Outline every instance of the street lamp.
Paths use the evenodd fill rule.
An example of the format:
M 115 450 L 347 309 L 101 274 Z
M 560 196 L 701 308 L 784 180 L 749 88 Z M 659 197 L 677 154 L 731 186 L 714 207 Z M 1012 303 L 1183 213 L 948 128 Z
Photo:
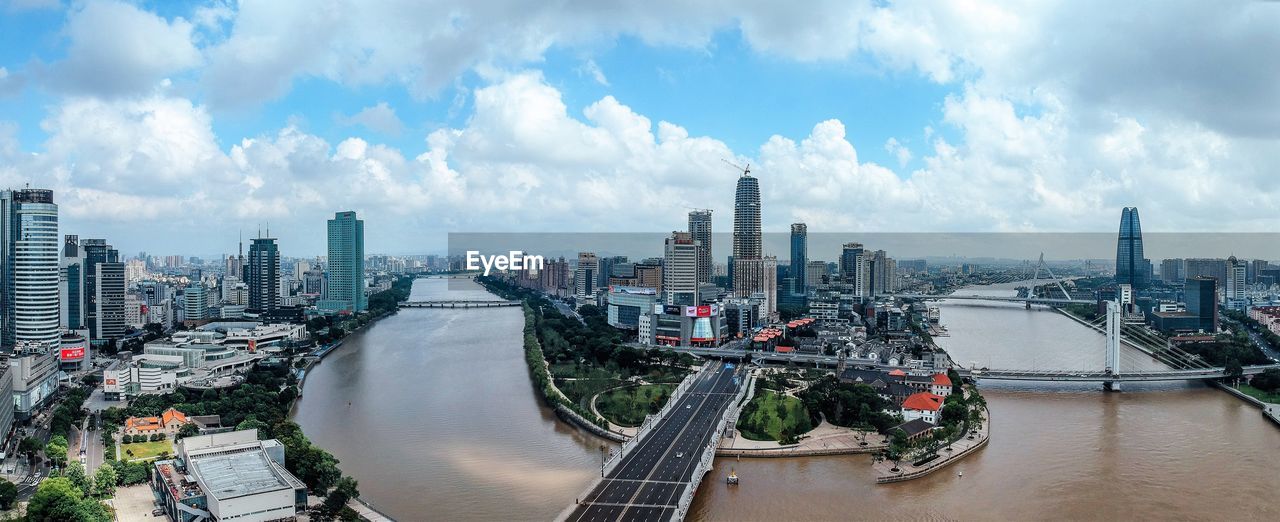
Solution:
M 601 477 L 603 478 L 605 475 L 605 468 L 606 460 L 605 453 L 606 447 L 603 443 L 599 446 L 601 453 Z

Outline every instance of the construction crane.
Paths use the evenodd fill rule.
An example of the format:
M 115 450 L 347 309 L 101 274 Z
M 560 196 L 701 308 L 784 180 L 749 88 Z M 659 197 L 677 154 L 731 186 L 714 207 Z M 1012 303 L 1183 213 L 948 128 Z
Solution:
M 742 176 L 750 176 L 749 164 L 745 167 L 738 165 L 723 158 L 720 159 L 727 164 L 734 167 L 742 172 Z

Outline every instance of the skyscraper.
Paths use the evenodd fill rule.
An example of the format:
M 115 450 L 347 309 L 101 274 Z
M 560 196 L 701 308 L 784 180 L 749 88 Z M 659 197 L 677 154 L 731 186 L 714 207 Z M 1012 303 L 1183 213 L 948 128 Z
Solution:
M 90 331 L 91 343 L 100 344 L 123 337 L 125 332 L 124 310 L 125 288 L 124 263 L 120 262 L 118 251 L 110 246 L 104 239 L 87 239 L 80 240 L 80 248 L 83 252 L 84 258 L 85 282 L 84 286 L 86 325 Z
M 592 252 L 580 252 L 578 258 L 578 263 L 575 269 L 575 295 L 584 297 L 589 296 L 593 296 L 597 287 L 599 264 L 596 254 Z
M 1218 311 L 1218 301 L 1216 293 L 1217 280 L 1211 277 L 1201 276 L 1202 277 L 1189 278 L 1185 280 L 1184 290 L 1186 308 L 1187 312 L 1199 318 L 1199 329 L 1209 332 L 1216 332 L 1219 326 Z
M 692 239 L 692 234 L 687 232 L 673 232 L 664 242 L 664 256 L 662 276 L 662 296 L 664 304 L 689 306 L 698 304 L 697 288 L 698 286 L 697 275 L 698 243 Z
M 328 280 L 326 296 L 320 303 L 319 308 L 326 310 L 359 312 L 367 309 L 367 299 L 364 293 L 365 272 L 364 239 L 363 221 L 359 219 L 354 211 L 336 212 L 334 219 L 328 220 Z M 304 275 L 300 273 L 295 275 L 300 278 Z
M 694 240 L 698 245 L 697 270 L 696 274 L 698 283 L 712 283 L 712 273 L 713 269 L 712 256 L 712 214 L 710 210 L 693 210 L 688 215 L 688 230 Z
M 1227 261 L 1227 275 L 1224 288 L 1224 302 L 1227 308 L 1233 310 L 1242 310 L 1246 309 L 1247 295 L 1247 269 L 1245 263 L 1234 256 L 1230 256 Z
M 1135 289 L 1145 288 L 1148 284 L 1150 275 L 1148 271 L 1149 262 L 1144 257 L 1140 220 L 1137 207 L 1125 207 L 1122 212 L 1118 238 L 1116 265 L 1116 284 L 1129 284 Z
M 790 248 L 790 277 L 793 286 L 789 289 L 792 294 L 802 294 L 806 292 L 807 280 L 806 274 L 807 262 L 807 225 L 803 223 L 795 223 L 791 225 Z
M 0 349 L 11 352 L 17 344 L 31 344 L 50 349 L 59 343 L 59 260 L 58 207 L 53 202 L 53 191 L 45 189 L 22 189 L 0 191 Z
M 260 313 L 270 312 L 279 309 L 280 293 L 280 257 L 276 239 L 260 237 L 252 240 L 250 247 L 245 273 L 245 281 L 248 287 L 249 299 L 248 309 Z
M 733 256 L 735 261 L 760 258 L 762 254 L 761 201 L 758 180 L 745 172 L 738 180 L 735 196 L 733 239 Z
M 864 246 L 860 243 L 852 242 L 843 245 L 839 263 L 840 276 L 845 284 L 853 285 L 854 291 L 854 297 L 868 296 L 868 276 L 866 272 L 867 262 Z
M 732 282 L 735 296 L 749 298 L 755 295 L 763 294 L 764 304 L 760 316 L 765 317 L 774 317 L 777 312 L 777 290 L 776 257 L 764 258 L 762 252 L 761 202 L 758 180 L 745 171 L 738 180 L 735 195 L 732 268 Z
M 78 235 L 66 235 L 63 244 L 63 249 L 59 267 L 59 297 L 60 313 L 59 326 L 64 329 L 71 330 L 78 330 L 86 327 L 86 302 L 84 293 L 85 277 L 85 255 L 79 244 Z

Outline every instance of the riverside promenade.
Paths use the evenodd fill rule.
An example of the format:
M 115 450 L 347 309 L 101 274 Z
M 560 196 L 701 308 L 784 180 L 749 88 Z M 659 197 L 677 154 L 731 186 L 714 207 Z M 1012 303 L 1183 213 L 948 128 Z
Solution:
M 881 484 L 911 480 L 925 476 L 961 460 L 966 456 L 983 448 L 989 441 L 990 420 L 988 411 L 982 424 L 975 434 L 966 436 L 938 451 L 938 458 L 918 466 L 914 466 L 909 462 L 899 461 L 895 470 L 894 462 L 887 460 L 876 461 L 873 465 L 877 477 L 876 481 Z
M 727 457 L 761 458 L 770 457 L 793 457 L 872 453 L 882 450 L 888 446 L 888 441 L 885 436 L 872 432 L 865 432 L 832 425 L 824 421 L 819 426 L 807 433 L 798 444 L 783 445 L 775 441 L 759 441 L 738 437 L 723 437 L 716 452 L 716 456 Z

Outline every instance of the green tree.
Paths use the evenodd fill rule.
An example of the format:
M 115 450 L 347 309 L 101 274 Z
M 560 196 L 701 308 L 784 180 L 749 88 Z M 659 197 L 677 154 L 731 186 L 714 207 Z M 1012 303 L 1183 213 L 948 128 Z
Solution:
M 56 467 L 61 467 L 66 464 L 67 458 L 68 444 L 66 438 L 61 435 L 56 435 L 45 445 L 44 452 L 47 459 Z
M 17 486 L 13 483 L 7 480 L 0 479 L 0 510 L 8 510 L 12 508 L 18 494 Z
M 92 482 L 88 476 L 84 467 L 80 462 L 71 462 L 67 467 L 64 476 L 67 478 L 81 491 L 82 495 L 87 496 L 92 492 Z
M 51 477 L 41 482 L 35 493 L 30 499 L 27 510 L 27 521 L 58 522 L 74 520 L 84 522 L 109 522 L 112 518 L 106 507 L 94 499 L 84 497 L 80 490 L 67 477 Z
M 97 497 L 104 498 L 111 496 L 118 481 L 118 477 L 114 467 L 107 465 L 103 465 L 98 468 L 95 473 L 93 482 L 94 486 L 93 491 L 93 495 Z
M 24 437 L 19 444 L 19 452 L 30 455 L 42 449 L 42 446 L 38 438 L 32 437 Z
M 189 423 L 181 426 L 176 436 L 176 439 L 181 439 L 186 437 L 198 435 L 199 433 L 199 427 L 194 423 Z

